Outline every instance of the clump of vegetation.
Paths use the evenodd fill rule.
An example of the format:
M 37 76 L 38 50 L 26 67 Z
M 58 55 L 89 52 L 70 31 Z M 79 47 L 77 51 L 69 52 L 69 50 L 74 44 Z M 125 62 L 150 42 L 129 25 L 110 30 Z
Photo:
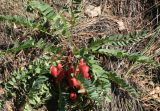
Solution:
M 63 12 L 55 12 L 52 7 L 47 4 L 43 2 L 35 1 L 30 1 L 28 4 L 28 10 L 33 13 L 38 10 L 39 16 L 38 20 L 18 16 L 14 16 L 0 15 L 0 21 L 4 20 L 25 26 L 38 31 L 49 36 L 54 39 L 53 42 L 48 42 L 43 38 L 39 37 L 40 39 L 36 40 L 33 36 L 26 40 L 21 42 L 16 43 L 12 48 L 6 50 L 0 51 L 0 55 L 4 56 L 10 53 L 13 54 L 17 53 L 23 50 L 30 50 L 34 48 L 41 50 L 41 54 L 37 57 L 31 62 L 24 67 L 19 67 L 13 70 L 9 78 L 1 82 L 2 86 L 5 90 L 4 99 L 0 104 L 2 109 L 3 107 L 3 101 L 6 101 L 13 100 L 17 110 L 21 109 L 25 111 L 30 111 L 38 108 L 44 105 L 48 106 L 48 101 L 54 101 L 53 103 L 49 103 L 50 105 L 55 106 L 53 110 L 91 110 L 93 105 L 100 105 L 101 101 L 105 99 L 106 101 L 110 102 L 112 98 L 111 93 L 111 81 L 117 84 L 123 89 L 131 96 L 135 97 L 139 95 L 138 94 L 135 89 L 131 86 L 124 80 L 115 72 L 113 70 L 109 70 L 104 67 L 97 55 L 101 55 L 118 58 L 126 58 L 131 61 L 135 63 L 144 63 L 152 65 L 156 67 L 159 65 L 154 61 L 152 57 L 146 56 L 141 53 L 130 53 L 126 51 L 119 48 L 117 49 L 111 47 L 114 46 L 118 47 L 126 46 L 138 42 L 146 36 L 147 32 L 132 33 L 127 35 L 116 34 L 116 35 L 105 36 L 101 38 L 92 39 L 91 43 L 90 43 L 85 46 L 78 47 L 73 40 L 74 37 L 71 30 L 76 24 L 79 17 L 81 6 L 81 0 L 72 0 L 71 3 L 73 5 L 64 7 Z M 64 15 L 64 11 L 70 14 L 69 18 Z M 110 45 L 111 48 L 102 48 L 106 45 Z

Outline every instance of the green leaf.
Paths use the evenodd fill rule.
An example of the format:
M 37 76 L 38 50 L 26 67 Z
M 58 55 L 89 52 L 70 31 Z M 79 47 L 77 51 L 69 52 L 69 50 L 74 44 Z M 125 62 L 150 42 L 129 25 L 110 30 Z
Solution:
M 90 46 L 89 44 L 89 49 L 93 50 L 91 51 L 95 51 L 97 50 L 101 47 L 103 46 L 101 45 L 108 45 L 119 46 L 123 47 L 121 46 L 127 46 L 127 45 L 135 43 L 140 41 L 145 38 L 145 37 L 147 34 L 147 32 L 143 31 L 139 32 L 133 32 L 129 34 L 125 35 L 126 34 L 115 34 L 107 36 L 105 36 L 99 39 L 97 39 L 91 42 Z
M 118 77 L 116 73 L 113 73 L 111 72 L 107 74 L 107 75 L 109 79 L 110 80 L 114 81 L 116 83 L 121 87 L 123 88 L 132 95 L 137 96 L 137 94 L 136 90 L 125 81 L 121 78 L 119 76 Z
M 41 71 L 41 68 L 37 67 L 35 70 L 35 71 L 38 75 Z
M 31 107 L 27 102 L 24 107 L 24 111 L 32 111 L 32 108 Z
M 16 84 L 12 81 L 9 81 L 8 83 L 13 86 Z
M 28 4 L 34 9 L 38 9 L 42 15 L 48 19 L 49 20 L 50 20 L 54 19 L 55 15 L 56 15 L 52 7 L 46 3 L 45 3 L 41 1 L 42 2 L 35 0 L 32 1 Z
M 119 49 L 100 49 L 96 52 L 107 55 L 108 56 L 114 56 L 118 58 L 121 57 L 127 57 L 128 59 L 136 62 L 136 61 L 141 63 L 145 63 L 156 64 L 151 57 L 146 56 L 136 53 L 129 53 L 123 50 L 119 50 L 121 49 L 117 50 Z
M 33 105 L 36 105 L 37 104 L 36 100 L 32 99 L 29 99 L 29 103 Z
M 21 43 L 16 43 L 16 45 L 14 45 L 14 47 L 10 49 L 7 50 L 7 52 L 11 52 L 15 53 L 24 49 L 29 48 L 34 46 L 34 42 L 36 42 L 31 38 L 30 38 L 26 40 Z M 18 45 L 17 46 L 17 44 L 18 44 Z

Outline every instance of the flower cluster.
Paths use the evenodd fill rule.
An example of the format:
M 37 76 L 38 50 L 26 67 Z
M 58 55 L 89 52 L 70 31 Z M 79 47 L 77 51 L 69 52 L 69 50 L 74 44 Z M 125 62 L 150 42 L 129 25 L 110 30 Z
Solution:
M 84 60 L 85 59 L 81 58 L 77 66 L 75 67 L 72 65 L 71 65 L 68 67 L 67 68 L 62 65 L 61 63 L 57 64 L 57 66 L 51 65 L 50 70 L 51 75 L 55 78 L 57 83 L 58 83 L 65 79 L 67 81 L 66 85 L 67 83 L 68 87 L 72 89 L 82 90 L 84 91 L 80 93 L 83 94 L 87 94 L 87 93 L 83 85 L 80 80 L 77 79 L 77 75 L 80 74 L 81 74 L 83 78 L 88 79 L 92 78 L 91 77 L 91 75 L 89 73 L 90 68 Z M 77 99 L 78 95 L 77 91 L 73 90 L 71 90 L 69 94 L 69 98 L 73 101 L 75 101 Z

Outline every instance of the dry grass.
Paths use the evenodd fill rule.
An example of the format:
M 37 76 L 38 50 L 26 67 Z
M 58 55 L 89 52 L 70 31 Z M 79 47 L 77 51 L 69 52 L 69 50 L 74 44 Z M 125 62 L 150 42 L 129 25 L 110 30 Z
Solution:
M 144 3 L 143 0 L 140 1 L 136 0 L 103 0 L 102 11 L 102 16 L 95 18 L 83 18 L 83 21 L 88 20 L 86 25 L 86 22 L 80 22 L 74 30 L 77 37 L 82 37 L 77 41 L 80 42 L 83 40 L 87 40 L 83 37 L 88 37 L 90 38 L 94 36 L 109 34 L 105 32 L 110 32 L 111 34 L 116 33 L 124 33 L 119 31 L 119 29 L 113 30 L 118 25 L 117 20 L 122 20 L 124 23 L 126 28 L 125 33 L 131 32 L 132 31 L 146 29 L 146 28 L 151 29 L 153 25 L 157 25 L 158 18 L 155 18 L 157 14 L 155 15 L 156 10 L 156 6 L 159 6 L 160 4 L 153 1 L 152 7 L 149 3 Z M 142 65 L 137 65 L 131 72 L 129 76 L 123 79 L 130 82 L 134 86 L 135 86 L 140 93 L 140 97 L 136 99 L 129 97 L 126 93 L 124 94 L 119 93 L 116 95 L 113 94 L 113 99 L 111 103 L 107 103 L 104 101 L 102 101 L 102 106 L 98 107 L 94 110 L 111 111 L 117 111 L 124 110 L 128 111 L 132 108 L 132 111 L 139 111 L 143 110 L 142 106 L 147 110 L 160 110 L 160 80 L 159 70 L 155 69 L 150 66 Z M 22 66 L 23 67 L 29 63 L 33 58 L 38 56 L 41 52 L 34 53 L 35 49 L 33 49 L 28 52 L 21 51 L 17 54 L 13 55 L 6 55 L 6 57 L 0 57 L 0 69 L 2 69 L 0 77 L 2 80 L 2 76 L 6 80 L 10 73 L 14 68 Z M 11 15 L 18 15 L 26 17 L 32 17 L 37 16 L 26 12 L 24 7 L 26 6 L 27 0 L 0 0 L 1 7 L 0 8 L 0 14 Z M 0 44 L 9 44 L 15 40 L 23 37 L 25 39 L 26 35 L 24 35 L 25 29 L 19 26 L 16 26 L 17 28 L 12 24 L 6 22 L 4 23 L 0 23 Z M 114 61 L 110 59 L 105 60 L 105 65 L 107 62 L 107 67 L 109 67 L 121 74 L 123 78 L 127 72 L 132 65 L 128 61 L 124 60 Z M 155 42 L 154 42 L 148 50 L 148 55 L 154 55 L 154 53 L 160 44 Z M 137 44 L 137 50 L 143 50 L 146 45 L 146 42 Z M 159 61 L 158 55 L 154 58 Z M 51 3 L 51 0 L 47 0 L 46 2 Z M 121 91 L 117 87 L 117 92 Z M 8 102 L 6 100 L 6 105 Z M 31 31 L 27 32 L 28 33 Z M 9 107 L 11 106 L 6 106 Z

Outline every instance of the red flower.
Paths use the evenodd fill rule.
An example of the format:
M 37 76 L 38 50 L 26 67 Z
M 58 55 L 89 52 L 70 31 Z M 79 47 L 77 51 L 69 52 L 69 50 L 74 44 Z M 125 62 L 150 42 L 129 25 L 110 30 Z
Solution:
M 82 65 L 80 68 L 81 73 L 84 74 L 88 73 L 89 71 L 89 66 L 85 65 Z
M 60 62 L 57 66 L 57 69 L 60 70 L 61 70 L 63 66 L 62 65 Z
M 84 59 L 82 57 L 79 62 L 80 63 L 84 63 Z
M 87 65 L 86 64 L 83 58 L 81 58 L 79 62 L 79 66 L 83 65 Z
M 74 73 L 74 74 L 76 77 L 79 72 L 79 68 L 77 67 Z
M 50 73 L 55 77 L 57 77 L 59 73 L 58 74 L 58 70 L 57 67 L 56 67 L 52 65 L 50 68 Z
M 80 83 L 76 78 L 72 77 L 73 78 L 69 78 L 68 81 L 70 87 L 74 87 L 79 88 L 80 87 Z
M 80 67 L 80 71 L 84 78 L 90 78 L 89 70 L 89 66 L 85 65 L 81 65 Z
M 70 92 L 70 95 L 69 96 L 71 100 L 75 101 L 77 98 L 77 94 L 74 92 Z

